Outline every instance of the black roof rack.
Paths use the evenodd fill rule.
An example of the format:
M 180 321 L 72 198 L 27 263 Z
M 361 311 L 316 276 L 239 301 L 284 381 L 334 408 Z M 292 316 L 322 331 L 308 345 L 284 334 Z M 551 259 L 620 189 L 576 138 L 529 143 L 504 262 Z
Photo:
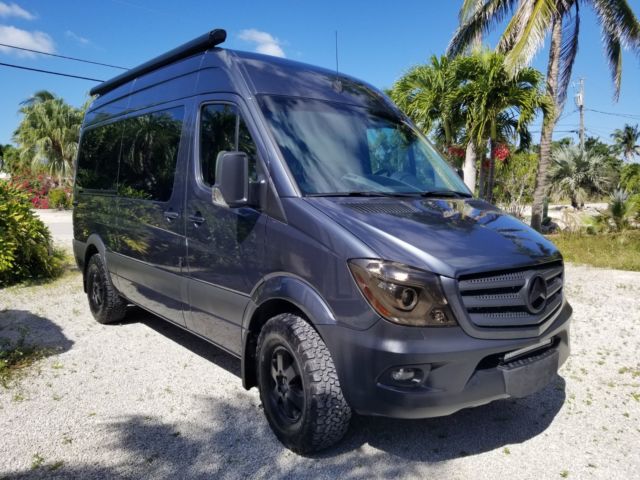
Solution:
M 180 59 L 208 49 L 220 44 L 226 40 L 226 31 L 222 29 L 215 29 L 167 52 L 121 74 L 96 86 L 90 90 L 90 95 L 102 95 L 131 80 Z

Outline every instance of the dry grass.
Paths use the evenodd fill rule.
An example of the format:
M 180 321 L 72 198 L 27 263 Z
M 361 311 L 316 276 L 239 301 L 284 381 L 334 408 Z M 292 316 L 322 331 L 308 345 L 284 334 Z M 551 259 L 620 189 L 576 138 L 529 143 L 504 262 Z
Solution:
M 640 231 L 635 230 L 621 233 L 592 235 L 582 234 L 567 234 L 549 235 L 548 237 L 561 251 L 566 262 L 587 265 L 604 268 L 633 271 L 640 271 Z

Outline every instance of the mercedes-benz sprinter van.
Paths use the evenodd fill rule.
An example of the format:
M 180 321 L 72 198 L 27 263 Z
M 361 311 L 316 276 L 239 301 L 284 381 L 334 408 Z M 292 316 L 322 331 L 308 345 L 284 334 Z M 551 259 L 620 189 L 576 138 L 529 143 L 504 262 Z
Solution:
M 563 294 L 563 259 L 552 243 L 516 219 L 472 195 L 466 185 L 411 122 L 376 88 L 348 76 L 284 59 L 220 48 L 226 32 L 217 29 L 92 89 L 96 96 L 83 122 L 75 181 L 74 252 L 93 315 L 102 324 L 122 320 L 128 305 L 137 305 L 239 357 L 244 388 L 258 387 L 266 417 L 276 436 L 288 447 L 302 453 L 322 449 L 342 439 L 353 413 L 403 418 L 442 416 L 499 399 L 526 396 L 546 386 L 569 355 L 569 323 L 572 311 Z

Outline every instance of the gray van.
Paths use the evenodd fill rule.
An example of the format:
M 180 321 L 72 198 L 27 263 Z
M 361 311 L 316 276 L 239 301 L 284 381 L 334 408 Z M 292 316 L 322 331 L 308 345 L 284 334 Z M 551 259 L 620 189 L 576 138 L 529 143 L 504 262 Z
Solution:
M 290 449 L 303 454 L 327 447 L 342 439 L 353 413 L 403 418 L 441 416 L 496 400 L 526 396 L 546 386 L 569 355 L 569 324 L 572 311 L 563 294 L 563 261 L 555 246 L 533 230 L 484 201 L 474 198 L 463 182 L 409 120 L 378 89 L 348 76 L 284 59 L 223 49 L 224 30 L 215 30 L 96 87 L 82 127 L 75 182 L 74 251 L 93 315 L 101 324 L 122 320 L 129 305 L 137 305 L 239 357 L 244 388 L 258 387 L 265 414 L 276 436 Z

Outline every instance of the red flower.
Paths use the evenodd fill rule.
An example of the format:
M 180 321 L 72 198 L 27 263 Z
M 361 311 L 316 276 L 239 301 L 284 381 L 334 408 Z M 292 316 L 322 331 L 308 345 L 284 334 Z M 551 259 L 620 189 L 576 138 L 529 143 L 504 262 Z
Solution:
M 503 162 L 510 156 L 510 152 L 509 147 L 505 144 L 498 144 L 494 150 L 495 158 L 500 161 Z

